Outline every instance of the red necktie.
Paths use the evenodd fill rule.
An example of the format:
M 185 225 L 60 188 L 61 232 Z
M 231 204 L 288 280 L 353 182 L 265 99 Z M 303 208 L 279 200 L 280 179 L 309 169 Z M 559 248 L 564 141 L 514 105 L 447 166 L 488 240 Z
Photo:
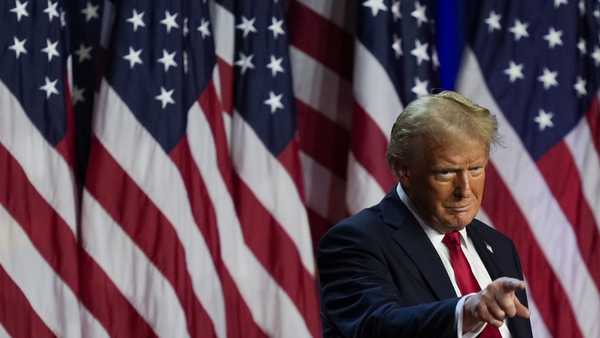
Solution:
M 479 285 L 461 248 L 460 234 L 457 230 L 452 232 L 446 233 L 442 242 L 448 247 L 450 255 L 450 261 L 454 271 L 456 281 L 460 290 L 463 295 L 480 291 Z M 483 338 L 501 338 L 501 335 L 498 329 L 492 325 L 488 324 L 478 337 Z

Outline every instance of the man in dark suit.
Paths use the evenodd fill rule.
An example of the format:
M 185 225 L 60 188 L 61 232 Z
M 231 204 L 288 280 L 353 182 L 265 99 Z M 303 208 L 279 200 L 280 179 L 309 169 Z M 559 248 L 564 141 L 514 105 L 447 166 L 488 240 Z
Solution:
M 452 91 L 419 98 L 406 107 L 393 126 L 387 158 L 400 183 L 379 203 L 335 225 L 320 242 L 318 253 L 322 302 L 322 315 L 325 337 L 447 337 L 524 338 L 532 336 L 522 274 L 518 255 L 510 239 L 474 218 L 480 207 L 484 189 L 485 171 L 491 145 L 497 141 L 497 124 L 490 112 Z

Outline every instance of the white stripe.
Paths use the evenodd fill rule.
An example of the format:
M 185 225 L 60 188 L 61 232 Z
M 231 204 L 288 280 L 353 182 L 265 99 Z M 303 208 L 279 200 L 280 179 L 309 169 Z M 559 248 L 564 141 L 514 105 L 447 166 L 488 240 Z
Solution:
M 233 117 L 232 131 L 233 139 L 232 157 L 236 170 L 244 182 L 252 191 L 258 200 L 280 225 L 294 243 L 304 266 L 313 276 L 315 272 L 314 260 L 308 221 L 304 203 L 293 180 L 283 166 L 266 148 L 255 132 L 236 111 Z
M 359 40 L 355 40 L 355 47 L 354 86 L 354 95 L 357 102 L 375 122 L 383 133 L 389 143 L 389 135 L 392 127 L 397 117 L 403 110 L 403 106 L 393 84 L 386 71 L 368 49 L 359 41 Z
M 214 26 L 213 32 L 215 36 L 214 40 L 215 46 L 215 52 L 218 57 L 222 59 L 230 65 L 233 65 L 234 55 L 234 50 L 235 32 L 234 34 L 235 19 L 233 15 L 225 8 L 214 1 L 210 1 L 212 22 Z
M 345 182 L 304 152 L 299 152 L 304 178 L 304 183 L 307 206 L 323 218 L 333 220 L 339 220 L 347 215 L 344 205 L 345 189 Z
M 572 155 L 582 181 L 582 187 L 583 193 L 589 205 L 594 216 L 598 231 L 600 231 L 600 161 L 595 147 L 587 120 L 584 116 L 577 125 L 565 138 L 565 142 Z
M 11 338 L 11 337 L 5 329 L 1 323 L 0 324 L 0 338 Z
M 100 141 L 130 177 L 172 224 L 185 251 L 186 262 L 195 293 L 213 322 L 218 336 L 226 338 L 225 314 L 222 287 L 205 240 L 198 230 L 192 214 L 185 186 L 177 168 L 153 137 L 137 120 L 124 102 L 104 80 L 99 95 L 94 124 L 94 131 Z
M 72 170 L 61 155 L 49 144 L 39 131 L 31 122 L 18 101 L 1 80 L 0 82 L 0 141 L 20 164 L 28 179 L 44 199 L 68 225 L 75 236 L 77 232 L 75 228 L 76 224 L 76 188 L 74 184 L 75 180 Z
M 600 296 L 581 256 L 573 230 L 536 166 L 522 144 L 518 136 L 505 118 L 488 89 L 474 54 L 470 49 L 465 49 L 463 65 L 458 87 L 465 94 L 492 111 L 499 112 L 497 115 L 500 132 L 507 147 L 499 147 L 492 152 L 491 156 L 493 163 L 511 191 L 516 203 L 521 209 L 544 254 L 567 294 L 578 323 L 585 337 L 600 337 L 600 322 L 596 316 L 600 311 Z
M 295 97 L 313 109 L 321 113 L 330 120 L 337 123 L 347 130 L 350 130 L 352 105 L 352 89 L 349 83 L 338 76 L 337 74 L 297 48 L 290 46 L 290 56 L 293 79 L 293 87 Z
M 308 337 L 310 334 L 302 317 L 286 293 L 280 288 L 246 245 L 234 205 L 228 190 L 219 171 L 214 139 L 208 121 L 198 105 L 194 105 L 189 114 L 188 132 L 189 142 L 195 162 L 199 168 L 204 182 L 211 182 L 206 186 L 217 216 L 218 229 L 223 259 L 239 290 L 250 310 L 255 321 L 269 336 L 288 337 Z M 276 182 L 276 174 L 264 169 L 261 176 Z M 249 152 L 252 156 L 252 161 L 259 163 L 264 161 L 259 152 Z M 305 236 L 302 240 L 310 246 L 310 237 Z M 260 182 L 269 186 L 270 182 Z M 293 190 L 285 190 L 291 195 Z M 296 220 L 291 217 L 285 221 Z
M 354 3 L 347 1 L 319 0 L 296 0 L 300 3 L 322 16 L 324 20 L 328 20 L 343 29 L 350 28 L 350 29 L 354 27 L 353 22 L 354 22 L 355 8 Z
M 367 207 L 369 207 L 379 202 L 384 197 L 385 192 L 365 168 L 355 159 L 354 155 L 350 151 L 348 158 L 348 177 L 346 199 L 350 214 L 353 214 Z
M 534 301 L 531 296 L 533 294 L 528 290 L 527 292 L 529 297 L 528 300 L 528 307 L 530 314 L 530 320 L 532 329 L 533 337 L 538 338 L 552 338 L 552 336 L 549 332 L 537 307 Z
M 40 318 L 53 333 L 60 337 L 80 337 L 82 332 L 81 325 L 85 326 L 90 330 L 88 337 L 108 337 L 107 332 L 79 302 L 78 298 L 48 264 L 30 241 L 27 234 L 23 232 L 21 227 L 5 209 L 3 205 L 0 205 L 0 238 L 3 242 L 0 246 L 0 264 L 25 295 L 31 306 Z
M 87 190 L 84 189 L 82 215 L 82 242 L 85 249 L 103 269 L 121 292 L 136 310 L 148 323 L 160 337 L 189 337 L 187 330 L 186 317 L 177 296 L 170 283 L 152 263 L 144 253 L 102 207 Z

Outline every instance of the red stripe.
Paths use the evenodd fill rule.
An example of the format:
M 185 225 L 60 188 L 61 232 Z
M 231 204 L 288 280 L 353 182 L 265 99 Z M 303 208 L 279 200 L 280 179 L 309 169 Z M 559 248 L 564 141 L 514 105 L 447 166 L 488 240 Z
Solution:
M 281 151 L 277 157 L 278 160 L 282 165 L 292 179 L 294 183 L 302 201 L 305 201 L 305 195 L 303 175 L 301 168 L 299 157 L 299 142 L 297 136 L 290 141 L 286 147 Z
M 187 266 L 185 252 L 172 225 L 156 206 L 123 170 L 97 139 L 93 138 L 91 144 L 91 154 L 86 186 L 88 190 L 145 254 L 173 287 L 186 316 L 188 332 L 193 337 L 217 337 L 215 329 L 210 318 L 196 296 Z
M 339 220 L 334 221 L 330 221 L 324 218 L 317 213 L 311 208 L 307 208 L 308 217 L 310 225 L 312 241 L 314 244 L 314 248 L 316 248 L 321 238 L 328 230 L 332 226 Z
M 391 171 L 385 159 L 385 155 L 388 143 L 387 139 L 381 130 L 369 115 L 359 104 L 355 102 L 353 112 L 352 147 L 352 151 L 357 161 L 362 164 L 378 183 L 384 191 L 388 191 L 396 184 L 396 180 Z
M 573 228 L 581 255 L 596 285 L 600 290 L 600 238 L 599 227 L 595 220 L 594 215 L 582 191 L 582 183 L 577 167 L 571 154 L 564 142 L 560 142 L 543 155 L 537 162 L 538 167 L 553 194 Z
M 600 154 L 600 104 L 599 99 L 596 95 L 593 99 L 589 109 L 586 114 L 586 118 L 589 126 L 592 138 L 591 142 L 595 145 L 596 152 Z
M 258 259 L 282 288 L 288 295 L 304 317 L 308 327 L 314 337 L 320 337 L 320 326 L 316 287 L 314 278 L 303 266 L 295 244 L 283 229 L 258 200 L 251 190 L 232 168 L 232 164 L 229 160 L 226 164 L 218 166 L 222 176 L 233 178 L 228 187 L 229 191 L 234 200 L 234 204 L 246 243 Z M 211 99 L 205 96 L 215 95 L 213 91 L 207 89 L 199 100 L 203 111 L 211 127 L 219 158 L 231 158 L 226 146 L 227 142 L 221 114 L 210 105 Z
M 267 338 L 266 334 L 257 326 L 253 319 L 250 311 L 238 290 L 232 277 L 226 267 L 221 254 L 218 225 L 215 211 L 206 187 L 198 168 L 193 160 L 187 139 L 183 139 L 171 152 L 170 156 L 179 170 L 187 190 L 194 219 L 206 242 L 222 284 L 225 300 L 227 323 L 227 337 L 246 337 Z
M 346 32 L 328 20 L 302 4 L 295 0 L 289 2 L 289 21 L 288 25 L 290 32 L 290 38 L 291 44 L 317 60 L 324 65 L 334 71 L 345 80 L 350 81 L 352 77 L 354 39 L 351 34 Z
M 32 307 L 25 295 L 10 277 L 0 264 L 0 322 L 6 331 L 11 337 L 16 338 L 38 337 L 42 338 L 47 337 L 56 337 L 52 331 L 45 324 Z
M 219 74 L 222 111 L 232 114 L 233 110 L 233 90 L 234 74 L 233 67 L 221 58 L 217 57 L 217 63 Z
M 533 298 L 546 325 L 553 337 L 570 338 L 579 338 L 583 337 L 576 321 L 574 312 L 568 300 L 567 292 L 562 287 L 557 277 L 548 263 L 541 249 L 524 216 L 513 198 L 511 193 L 492 164 L 489 164 L 486 171 L 486 193 L 483 202 L 483 207 L 496 228 L 510 237 L 513 241 L 520 255 L 523 271 L 528 280 Z
M 120 337 L 143 336 L 151 337 L 155 336 L 151 329 L 120 293 L 109 278 L 79 245 L 71 230 L 61 217 L 52 209 L 31 184 L 20 166 L 4 147 L 0 144 L 0 163 L 7 164 L 0 166 L 0 202 L 20 225 L 38 251 L 61 278 L 113 337 Z M 79 284 L 80 279 L 86 282 Z M 78 272 L 78 262 L 80 267 Z
M 295 100 L 298 113 L 300 144 L 301 149 L 323 166 L 342 179 L 346 179 L 347 165 L 347 155 L 350 148 L 350 138 L 348 133 L 344 128 L 327 118 L 320 112 L 313 109 L 301 101 L 297 99 Z

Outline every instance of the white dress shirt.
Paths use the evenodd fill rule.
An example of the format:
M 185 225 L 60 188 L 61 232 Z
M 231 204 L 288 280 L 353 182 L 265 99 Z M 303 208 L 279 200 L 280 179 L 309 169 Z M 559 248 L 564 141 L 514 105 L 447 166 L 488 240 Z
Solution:
M 398 183 L 396 190 L 399 197 L 417 220 L 431 242 L 442 262 L 455 291 L 458 296 L 463 296 L 457 284 L 453 269 L 450 260 L 450 256 L 448 248 L 442 242 L 444 235 L 425 223 L 416 212 L 409 198 L 399 183 Z M 481 289 L 483 289 L 492 282 L 491 278 L 476 250 L 472 241 L 468 236 L 465 228 L 459 231 L 461 242 L 461 247 L 475 277 Z M 472 331 L 462 334 L 463 311 L 464 302 L 467 297 L 462 297 L 458 303 L 455 311 L 457 323 L 457 338 L 475 338 L 484 328 L 486 324 L 479 325 Z M 499 328 L 502 338 L 512 338 L 508 329 L 505 320 L 503 325 Z M 488 247 L 490 251 L 494 248 Z

